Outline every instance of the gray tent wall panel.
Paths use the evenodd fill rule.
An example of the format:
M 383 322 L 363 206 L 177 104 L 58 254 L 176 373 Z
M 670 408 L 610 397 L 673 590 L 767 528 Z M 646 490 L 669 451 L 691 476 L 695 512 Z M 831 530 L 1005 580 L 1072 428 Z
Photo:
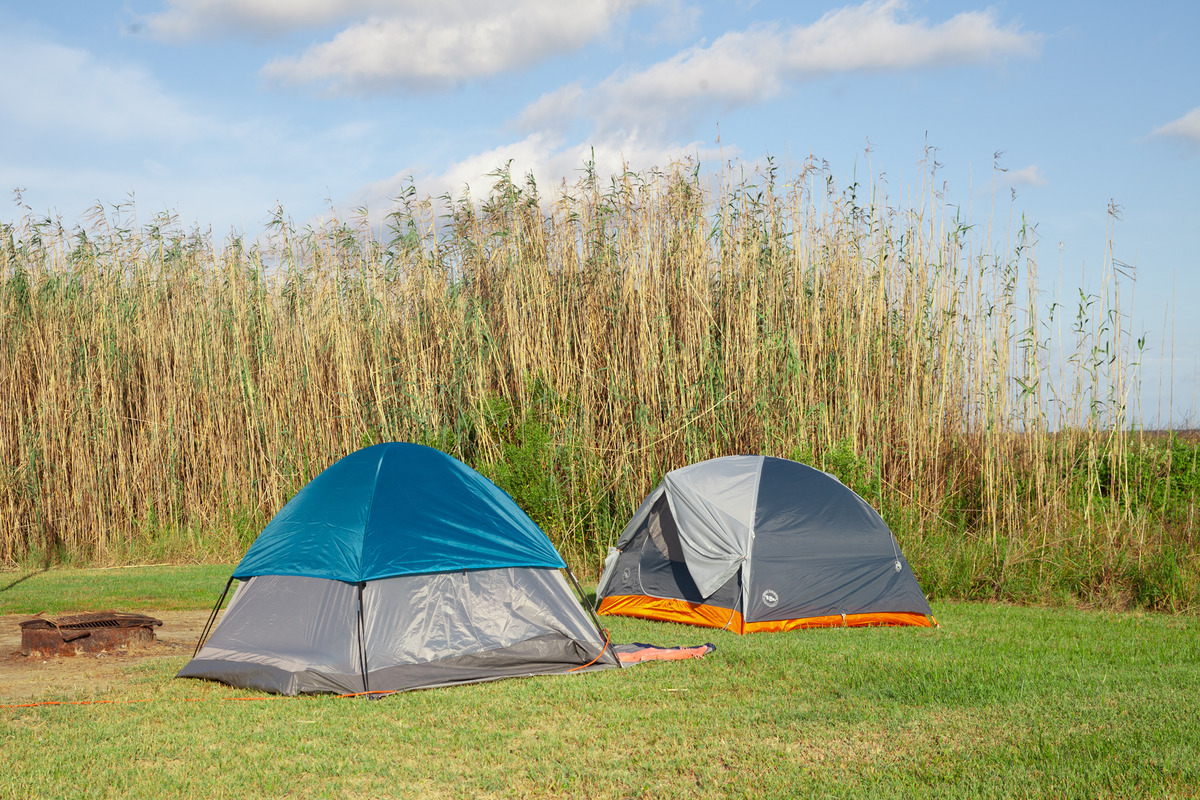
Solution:
M 393 691 L 484 681 L 505 677 L 569 672 L 595 659 L 606 645 L 557 570 L 538 568 L 505 568 L 403 576 L 368 582 L 360 589 L 365 650 L 359 649 L 359 585 L 321 578 L 259 575 L 240 585 L 222 620 L 199 653 L 178 676 L 214 679 L 238 686 L 282 693 Z M 590 669 L 620 666 L 609 650 Z M 368 679 L 361 677 L 364 660 Z
M 610 583 L 618 573 L 617 566 L 618 559 L 623 559 L 620 572 L 628 578 L 630 565 L 637 563 L 624 556 L 625 552 L 634 538 L 641 534 L 652 511 L 659 513 L 657 503 L 666 496 L 664 486 L 660 485 L 644 499 L 618 538 L 614 546 L 610 546 L 604 561 L 604 565 L 596 589 L 597 598 L 610 594 L 622 594 L 626 592 L 610 591 Z
M 931 609 L 886 523 L 868 503 L 831 475 L 793 461 L 765 457 L 761 471 L 750 575 L 746 593 L 746 619 L 753 622 L 881 611 L 931 614 Z
M 589 655 L 569 664 L 575 667 L 599 654 L 603 642 L 559 571 L 542 569 L 506 568 L 500 569 L 395 577 L 368 583 L 363 597 L 367 647 L 366 658 L 371 669 L 437 661 L 460 655 L 499 651 L 543 636 L 596 645 Z M 579 647 L 579 656 L 588 651 Z
M 689 572 L 675 520 L 669 509 L 667 495 L 662 495 L 647 518 L 640 546 L 634 549 L 637 560 L 637 583 L 642 592 L 650 596 L 663 597 L 675 596 L 671 592 L 677 593 L 686 598 L 696 598 L 697 603 L 703 596 Z
M 657 598 L 676 599 L 734 610 L 740 608 L 741 582 L 737 572 L 707 597 L 700 591 L 690 574 L 676 524 L 664 493 L 658 491 L 650 508 L 641 518 L 640 525 L 625 539 L 623 551 L 614 550 L 610 555 L 612 566 L 606 569 L 597 595 L 643 595 Z
M 194 659 L 177 674 L 181 677 L 196 677 L 220 680 L 232 685 L 294 695 L 301 692 L 325 692 L 346 693 L 363 691 L 359 654 L 357 585 L 320 578 L 287 576 L 258 576 L 240 584 L 216 629 Z
M 691 575 L 701 593 L 707 597 L 732 577 L 750 554 L 759 476 L 762 458 L 754 456 L 730 456 L 679 469 L 667 474 L 663 482 L 672 514 L 678 526 L 689 533 L 681 541 Z
M 641 504 L 630 521 L 623 530 L 616 543 L 616 549 L 623 549 L 640 531 L 653 510 L 657 514 L 656 505 L 665 494 L 665 487 L 660 484 Z

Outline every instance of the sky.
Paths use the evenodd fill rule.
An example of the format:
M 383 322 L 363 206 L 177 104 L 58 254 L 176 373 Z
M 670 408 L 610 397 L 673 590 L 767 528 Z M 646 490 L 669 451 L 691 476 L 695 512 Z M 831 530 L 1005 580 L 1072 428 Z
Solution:
M 712 171 L 732 163 L 751 170 L 769 157 L 794 170 L 811 156 L 828 165 L 836 180 L 883 183 L 894 202 L 919 193 L 927 152 L 934 152 L 948 201 L 981 229 L 993 216 L 1025 218 L 1036 230 L 1039 286 L 1045 303 L 1077 304 L 1079 295 L 1104 291 L 1109 254 L 1122 264 L 1123 324 L 1146 342 L 1131 410 L 1145 427 L 1200 423 L 1200 2 L 1175 2 L 870 0 L 866 3 L 654 0 L 152 0 L 0 1 L 0 203 L 0 222 L 16 223 L 24 212 L 59 218 L 69 227 L 85 224 L 89 209 L 135 201 L 139 220 L 167 211 L 191 227 L 255 237 L 278 206 L 299 223 L 363 207 L 380 219 L 410 182 L 422 196 L 486 192 L 490 173 L 509 161 L 513 175 L 534 174 L 542 186 L 575 179 L 590 156 L 602 170 L 660 168 L 686 155 Z

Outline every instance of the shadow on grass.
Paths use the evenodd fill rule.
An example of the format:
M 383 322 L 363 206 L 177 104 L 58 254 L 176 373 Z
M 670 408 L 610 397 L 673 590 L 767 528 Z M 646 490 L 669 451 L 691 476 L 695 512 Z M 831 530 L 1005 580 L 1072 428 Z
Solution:
M 33 577 L 36 575 L 44 573 L 49 571 L 49 567 L 44 567 L 43 569 L 35 571 L 21 577 L 5 586 L 0 588 L 0 592 L 4 592 Z

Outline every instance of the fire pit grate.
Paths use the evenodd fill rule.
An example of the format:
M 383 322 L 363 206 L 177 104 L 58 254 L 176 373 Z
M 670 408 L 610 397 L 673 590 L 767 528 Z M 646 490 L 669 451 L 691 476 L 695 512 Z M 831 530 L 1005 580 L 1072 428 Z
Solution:
M 21 654 L 26 655 L 51 656 L 106 652 L 127 649 L 129 645 L 155 642 L 153 627 L 162 625 L 162 621 L 142 614 L 111 611 L 99 611 L 52 617 L 38 616 L 20 623 L 22 634 Z

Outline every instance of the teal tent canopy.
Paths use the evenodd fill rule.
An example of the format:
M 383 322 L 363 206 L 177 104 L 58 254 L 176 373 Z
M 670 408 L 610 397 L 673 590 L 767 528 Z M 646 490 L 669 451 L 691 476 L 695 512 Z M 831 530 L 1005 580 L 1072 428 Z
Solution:
M 416 444 L 392 442 L 371 446 L 341 458 L 311 481 L 282 508 L 259 535 L 233 573 L 238 580 L 263 575 L 315 577 L 355 583 L 405 575 L 514 567 L 565 568 L 563 561 L 547 537 L 507 494 L 462 462 L 435 449 Z

